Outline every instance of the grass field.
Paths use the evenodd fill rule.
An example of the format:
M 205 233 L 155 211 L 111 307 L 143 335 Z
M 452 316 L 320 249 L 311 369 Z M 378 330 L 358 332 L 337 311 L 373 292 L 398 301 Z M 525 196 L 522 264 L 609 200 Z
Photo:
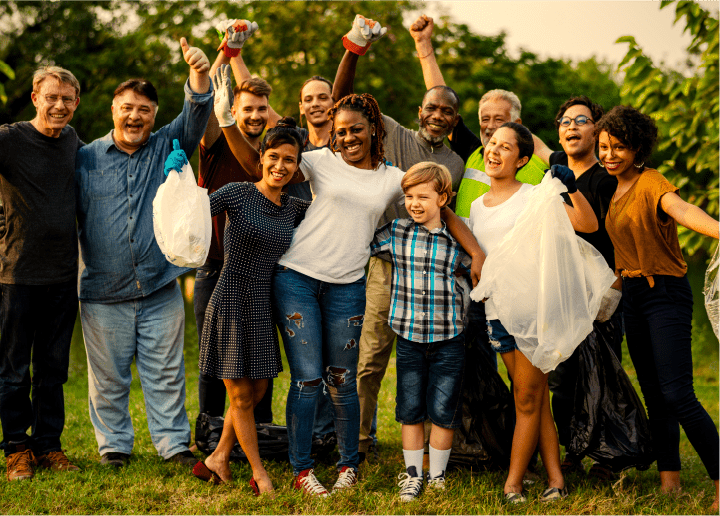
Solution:
M 31 482 L 0 482 L 0 514 L 250 514 L 507 514 L 709 514 L 714 491 L 701 462 L 683 433 L 681 441 L 683 493 L 672 496 L 659 493 L 659 476 L 654 466 L 642 473 L 634 470 L 622 474 L 614 484 L 598 484 L 576 474 L 566 479 L 571 494 L 567 500 L 549 505 L 536 502 L 543 488 L 543 482 L 529 490 L 530 503 L 517 507 L 503 505 L 502 491 L 505 472 L 454 471 L 448 475 L 447 490 L 442 494 L 426 493 L 412 504 L 401 504 L 397 497 L 397 476 L 402 470 L 400 427 L 394 420 L 395 363 L 392 359 L 380 393 L 379 430 L 379 460 L 362 465 L 358 489 L 322 500 L 311 499 L 291 490 L 291 468 L 287 462 L 268 462 L 266 466 L 276 487 L 277 496 L 273 499 L 254 497 L 247 483 L 252 472 L 246 464 L 233 464 L 235 484 L 217 487 L 199 483 L 184 467 L 164 463 L 153 448 L 147 428 L 142 390 L 137 378 L 132 383 L 130 410 L 135 430 L 135 446 L 130 465 L 117 471 L 99 466 L 97 447 L 87 408 L 87 375 L 84 346 L 78 323 L 71 351 L 70 379 L 65 388 L 67 417 L 63 445 L 68 455 L 83 470 L 78 473 L 53 473 L 41 470 Z M 696 394 L 718 425 L 718 342 L 711 330 L 703 305 L 696 302 L 693 340 Z M 187 411 L 193 427 L 198 413 L 197 386 L 197 339 L 192 307 L 188 303 L 185 352 L 187 387 Z M 273 405 L 276 424 L 285 424 L 284 410 L 290 372 L 285 361 L 285 370 L 275 384 Z M 331 486 L 336 477 L 333 464 L 319 464 L 316 469 L 318 479 Z M 701 298 L 703 266 L 694 266 L 690 278 L 698 302 Z M 625 348 L 622 362 L 634 382 L 634 371 Z

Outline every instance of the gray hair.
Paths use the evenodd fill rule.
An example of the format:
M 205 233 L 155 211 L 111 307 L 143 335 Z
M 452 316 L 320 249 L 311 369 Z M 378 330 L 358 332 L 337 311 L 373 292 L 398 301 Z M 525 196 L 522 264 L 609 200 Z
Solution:
M 33 92 L 38 92 L 40 88 L 40 84 L 48 77 L 52 77 L 63 83 L 73 86 L 78 97 L 80 93 L 80 84 L 76 77 L 68 70 L 58 66 L 51 66 L 47 65 L 41 67 L 36 70 L 33 76 Z
M 479 102 L 478 109 L 480 111 L 484 103 L 489 101 L 498 99 L 507 101 L 511 106 L 511 121 L 514 122 L 521 117 L 521 103 L 517 95 L 510 91 L 499 89 L 494 89 L 485 93 L 481 98 Z

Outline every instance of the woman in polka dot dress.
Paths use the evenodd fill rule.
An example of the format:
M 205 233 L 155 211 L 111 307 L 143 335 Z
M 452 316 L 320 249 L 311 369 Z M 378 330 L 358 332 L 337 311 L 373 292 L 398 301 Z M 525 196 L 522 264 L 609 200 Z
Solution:
M 280 192 L 298 170 L 303 144 L 293 118 L 285 118 L 266 134 L 261 146 L 260 163 L 263 178 L 256 183 L 230 183 L 210 195 L 211 212 L 213 216 L 226 211 L 228 219 L 224 235 L 225 260 L 217 285 L 208 304 L 200 347 L 200 370 L 206 375 L 223 379 L 231 401 L 218 447 L 203 463 L 199 462 L 193 470 L 194 476 L 217 483 L 232 480 L 228 456 L 237 438 L 254 471 L 250 484 L 256 494 L 273 490 L 272 484 L 259 456 L 253 408 L 261 399 L 267 387 L 267 379 L 276 377 L 282 369 L 280 350 L 270 305 L 271 278 L 276 262 L 290 246 L 294 229 L 302 219 L 310 203 Z

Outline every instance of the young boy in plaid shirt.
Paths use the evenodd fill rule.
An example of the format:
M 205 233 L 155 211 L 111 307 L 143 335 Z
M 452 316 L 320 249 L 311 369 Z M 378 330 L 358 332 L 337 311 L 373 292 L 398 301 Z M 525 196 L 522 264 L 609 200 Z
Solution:
M 373 255 L 389 254 L 393 265 L 392 289 L 389 324 L 397 334 L 396 360 L 397 370 L 396 420 L 402 424 L 402 438 L 406 472 L 399 474 L 401 501 L 412 501 L 421 493 L 423 485 L 424 421 L 429 418 L 432 423 L 429 447 L 430 461 L 427 480 L 428 488 L 444 489 L 445 471 L 450 454 L 454 431 L 461 423 L 461 394 L 464 360 L 463 316 L 469 300 L 470 286 L 466 279 L 455 275 L 455 271 L 462 268 L 469 272 L 471 260 L 450 234 L 440 216 L 440 210 L 451 200 L 451 177 L 447 167 L 431 162 L 421 162 L 410 168 L 400 182 L 405 195 L 405 206 L 412 219 L 397 219 L 377 230 L 370 249 Z

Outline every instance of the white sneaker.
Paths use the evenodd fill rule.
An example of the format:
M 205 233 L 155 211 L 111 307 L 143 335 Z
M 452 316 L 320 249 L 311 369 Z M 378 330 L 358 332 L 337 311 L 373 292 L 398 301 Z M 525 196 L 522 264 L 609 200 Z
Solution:
M 416 499 L 421 493 L 423 485 L 423 480 L 421 476 L 410 476 L 407 472 L 403 472 L 397 478 L 401 480 L 398 484 L 401 489 L 399 495 L 402 502 L 410 502 Z
M 428 472 L 427 477 L 427 485 L 428 489 L 440 490 L 445 491 L 445 477 L 444 472 L 442 474 L 437 476 L 438 477 L 431 478 Z
M 338 479 L 334 485 L 332 491 L 333 492 L 344 489 L 354 487 L 358 482 L 357 474 L 353 468 L 346 466 L 342 466 L 344 467 L 340 470 Z
M 294 489 L 301 490 L 304 492 L 314 496 L 327 497 L 329 494 L 327 490 L 318 480 L 315 476 L 312 469 L 308 469 L 302 471 L 295 479 L 293 483 Z

